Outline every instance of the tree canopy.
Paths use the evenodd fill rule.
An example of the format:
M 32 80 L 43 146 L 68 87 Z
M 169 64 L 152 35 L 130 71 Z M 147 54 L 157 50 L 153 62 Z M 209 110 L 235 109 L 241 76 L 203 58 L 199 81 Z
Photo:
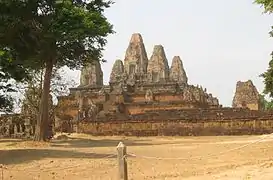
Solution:
M 14 84 L 12 84 L 11 80 L 15 80 L 19 82 L 21 82 L 29 78 L 25 70 L 22 66 L 18 66 L 18 65 L 11 61 L 8 61 L 9 56 L 2 51 L 2 54 L 0 51 L 0 112 L 11 112 L 13 108 L 13 102 L 11 97 L 9 94 L 10 92 L 14 92 L 15 88 Z
M 37 122 L 37 132 L 35 138 L 37 140 L 45 140 L 46 136 L 48 113 L 48 103 L 50 88 L 50 82 L 52 75 L 53 67 L 57 67 L 67 66 L 72 69 L 79 68 L 89 62 L 96 60 L 102 60 L 102 52 L 106 43 L 106 38 L 109 34 L 114 33 L 112 25 L 108 21 L 104 14 L 104 10 L 110 7 L 113 1 L 95 0 L 23 0 L 0 0 L 0 53 L 1 59 L 0 66 L 3 72 L 12 72 L 11 75 L 17 75 L 10 68 L 10 64 L 22 67 L 22 73 L 24 78 L 27 77 L 28 73 L 36 70 L 45 69 L 42 95 L 40 105 L 39 118 Z
M 273 1 L 271 0 L 255 0 L 256 3 L 262 5 L 264 8 L 265 12 L 270 13 L 272 13 L 273 11 Z
M 48 0 L 28 0 L 24 1 L 18 0 L 2 0 L 0 3 L 0 53 L 8 55 L 7 61 L 15 61 L 14 63 L 25 67 L 38 68 L 45 64 L 48 59 L 54 59 L 54 65 L 59 66 L 66 65 L 71 68 L 76 68 L 84 64 L 84 62 L 101 58 L 101 52 L 106 42 L 105 38 L 108 34 L 113 33 L 112 26 L 103 14 L 105 8 L 109 8 L 113 1 L 93 0 L 89 2 L 82 0 L 60 0 L 56 1 Z
M 264 93 L 270 95 L 268 96 L 273 97 L 273 51 L 271 54 L 271 60 L 269 61 L 269 65 L 267 69 L 264 73 L 261 74 L 261 76 L 264 80 L 265 87 L 264 92 Z M 260 5 L 264 8 L 264 12 L 270 14 L 273 12 L 273 0 L 256 0 L 255 2 Z M 269 33 L 272 38 L 273 36 L 273 26 L 270 28 L 272 29 Z

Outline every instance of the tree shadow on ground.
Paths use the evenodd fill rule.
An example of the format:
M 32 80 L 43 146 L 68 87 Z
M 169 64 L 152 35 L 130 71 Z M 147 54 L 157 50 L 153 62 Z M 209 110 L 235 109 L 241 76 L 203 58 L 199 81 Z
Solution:
M 118 140 L 108 139 L 99 139 L 99 140 L 80 138 L 70 138 L 66 140 L 54 140 L 51 142 L 51 146 L 54 147 L 76 148 L 86 148 L 91 147 L 89 148 L 96 147 L 117 147 L 119 143 L 119 142 L 123 142 L 126 146 L 146 146 L 157 145 L 161 145 L 162 143 L 159 144 L 150 142 L 148 142 L 153 140 L 134 140 L 122 139 Z M 167 142 L 163 144 L 170 144 L 170 142 L 167 143 Z
M 156 143 L 151 139 L 141 140 L 143 139 L 132 140 L 123 138 L 117 139 L 93 139 L 81 138 L 69 137 L 64 140 L 53 140 L 49 142 L 48 147 L 38 147 L 36 150 L 32 147 L 27 145 L 24 147 L 21 146 L 21 143 L 25 143 L 32 142 L 27 140 L 13 139 L 0 139 L 0 146 L 2 142 L 4 146 L 11 149 L 0 149 L 0 163 L 5 165 L 14 164 L 26 163 L 39 160 L 46 158 L 59 159 L 64 159 L 68 158 L 71 159 L 75 158 L 90 159 L 115 158 L 116 158 L 116 148 L 121 140 L 127 147 L 134 146 L 148 146 L 164 144 L 172 144 L 172 142 Z M 77 151 L 78 148 L 93 148 L 96 147 L 109 147 L 113 150 L 113 154 L 94 153 L 82 152 Z M 12 148 L 17 145 L 16 149 Z
M 0 150 L 0 164 L 8 165 L 10 164 L 14 164 L 27 163 L 36 160 L 40 160 L 44 158 L 57 158 L 61 159 L 70 158 L 85 158 L 90 159 L 111 158 L 116 158 L 116 154 L 103 154 L 93 153 L 79 152 L 66 150 L 46 149 L 10 149 L 8 150 Z
M 0 144 L 3 143 L 16 143 L 26 141 L 23 139 L 14 139 L 2 138 L 4 139 L 0 139 Z

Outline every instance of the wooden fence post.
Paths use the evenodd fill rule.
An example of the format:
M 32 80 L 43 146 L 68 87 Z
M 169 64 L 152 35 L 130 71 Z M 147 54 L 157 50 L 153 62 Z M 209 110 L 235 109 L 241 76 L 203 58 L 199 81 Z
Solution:
M 126 154 L 127 156 L 126 147 L 123 143 L 124 142 L 120 142 L 117 147 L 117 151 L 118 155 L 117 153 L 118 163 L 118 180 L 128 180 L 127 163 Z

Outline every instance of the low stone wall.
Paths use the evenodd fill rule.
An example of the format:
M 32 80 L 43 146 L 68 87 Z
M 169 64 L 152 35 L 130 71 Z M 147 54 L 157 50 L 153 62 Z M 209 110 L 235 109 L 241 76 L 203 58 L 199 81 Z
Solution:
M 107 136 L 115 135 L 138 136 L 199 136 L 222 135 L 241 135 L 260 134 L 273 133 L 273 119 L 263 120 L 259 120 L 253 119 L 249 120 L 245 119 L 240 120 L 216 120 L 196 121 L 197 122 L 184 120 L 168 121 L 164 120 L 160 121 L 150 121 L 146 122 L 136 121 L 128 121 L 126 122 L 122 121 L 100 122 L 79 122 L 77 132 L 90 134 L 94 135 Z

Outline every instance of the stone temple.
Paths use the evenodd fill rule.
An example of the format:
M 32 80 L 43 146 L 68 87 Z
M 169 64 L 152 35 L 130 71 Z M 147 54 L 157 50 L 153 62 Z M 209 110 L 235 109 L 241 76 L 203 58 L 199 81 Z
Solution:
M 232 104 L 233 107 L 222 107 L 217 99 L 200 86 L 194 86 L 189 84 L 187 74 L 184 68 L 182 60 L 179 56 L 174 56 L 170 67 L 166 57 L 163 45 L 155 45 L 153 52 L 149 59 L 146 52 L 143 40 L 140 34 L 133 34 L 126 52 L 124 60 L 116 60 L 113 66 L 108 85 L 103 85 L 103 73 L 100 63 L 95 61 L 82 68 L 79 87 L 71 88 L 69 96 L 64 96 L 58 97 L 58 103 L 52 112 L 50 128 L 55 131 L 88 133 L 94 135 L 108 135 L 161 136 L 167 136 L 180 135 L 184 136 L 201 135 L 239 135 L 273 133 L 273 111 L 264 111 L 260 99 L 260 95 L 251 80 L 237 82 L 235 93 Z M 30 106 L 26 103 L 23 107 L 22 114 L 9 116 L 0 117 L 0 136 L 9 137 L 16 137 L 20 135 L 33 136 L 35 129 L 36 113 L 32 113 L 28 110 Z
M 169 66 L 163 45 L 155 45 L 153 51 L 152 55 L 148 58 L 142 36 L 137 33 L 132 35 L 123 61 L 118 59 L 113 65 L 112 71 L 110 75 L 109 85 L 103 85 L 103 73 L 99 62 L 95 62 L 84 67 L 81 72 L 80 85 L 76 88 L 70 88 L 71 93 L 69 96 L 59 97 L 59 101 L 57 111 L 57 116 L 61 119 L 67 118 L 76 119 L 84 119 L 89 121 L 104 120 L 102 121 L 113 120 L 127 120 L 136 114 L 143 113 L 149 111 L 170 110 L 190 109 L 195 108 L 219 108 L 219 103 L 218 99 L 201 87 L 188 84 L 188 78 L 181 59 L 179 56 L 174 56 L 172 60 L 171 66 Z

